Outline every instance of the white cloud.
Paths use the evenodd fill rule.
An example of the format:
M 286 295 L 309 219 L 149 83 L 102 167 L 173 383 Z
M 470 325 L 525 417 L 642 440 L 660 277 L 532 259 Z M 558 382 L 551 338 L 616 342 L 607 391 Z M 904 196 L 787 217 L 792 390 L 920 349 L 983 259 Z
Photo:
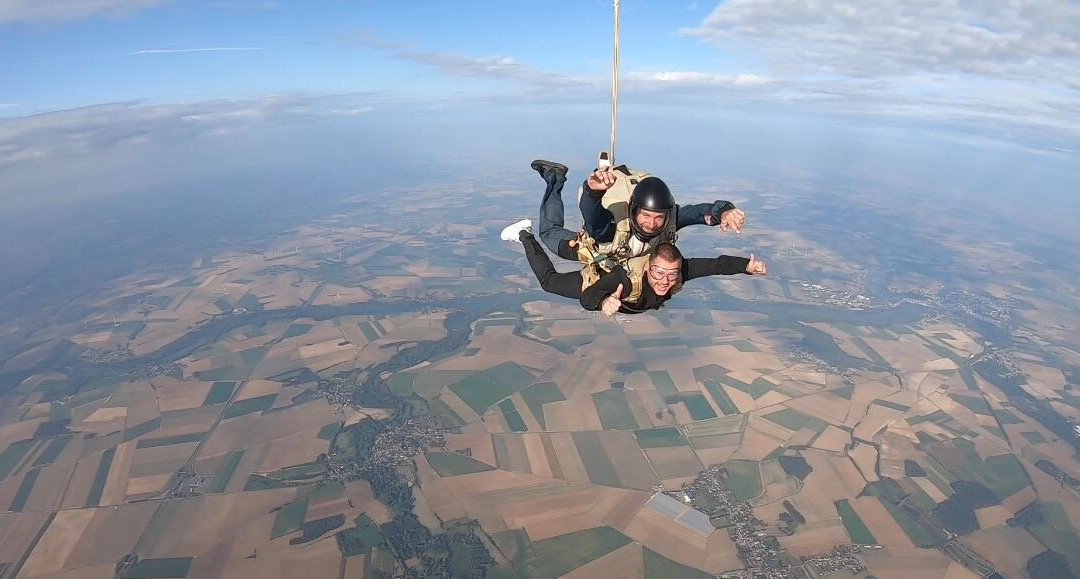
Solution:
M 170 54 L 202 53 L 225 52 L 259 51 L 264 49 L 256 47 L 201 47 L 199 48 L 169 49 L 149 49 L 130 52 L 125 54 L 125 56 L 147 55 Z
M 870 0 L 848 1 L 814 0 L 730 0 L 719 4 L 698 26 L 681 32 L 704 40 L 731 55 L 761 61 L 774 91 L 760 93 L 760 98 L 778 99 L 839 113 L 933 121 L 967 125 L 1006 141 L 1018 132 L 1044 132 L 1051 140 L 1075 137 L 1080 131 L 1080 1 L 1070 0 L 1004 0 L 993 4 L 977 0 Z
M 698 27 L 683 32 L 735 49 L 760 48 L 775 68 L 792 72 L 874 78 L 927 74 L 969 74 L 1002 79 L 1025 79 L 1080 88 L 1080 4 L 1072 0 L 1005 0 L 997 3 L 980 0 L 860 0 L 856 2 L 828 0 L 731 0 L 720 4 Z
M 422 50 L 410 45 L 386 40 L 366 32 L 346 40 L 347 45 L 357 48 L 372 48 L 385 53 L 394 58 L 411 62 L 430 67 L 443 74 L 460 77 L 491 78 L 522 82 L 530 85 L 547 86 L 568 86 L 572 84 L 590 86 L 596 85 L 603 80 L 595 77 L 573 76 L 558 72 L 546 71 L 527 66 L 510 56 L 498 55 L 478 57 L 453 53 Z
M 74 20 L 97 14 L 124 14 L 163 4 L 171 0 L 0 0 L 0 24 L 11 22 L 24 22 L 58 20 Z
M 364 114 L 373 111 L 371 95 L 312 96 L 300 94 L 284 94 L 243 101 L 224 100 L 179 104 L 150 105 L 137 102 L 113 103 L 0 120 L 0 167 L 21 162 L 90 154 L 108 149 L 157 142 L 169 142 L 228 135 L 243 131 L 257 123 L 266 123 L 300 117 Z
M 663 72 L 630 72 L 625 76 L 633 86 L 663 86 L 686 85 L 753 86 L 769 84 L 774 81 L 768 77 L 751 74 L 725 75 L 695 71 L 665 71 Z

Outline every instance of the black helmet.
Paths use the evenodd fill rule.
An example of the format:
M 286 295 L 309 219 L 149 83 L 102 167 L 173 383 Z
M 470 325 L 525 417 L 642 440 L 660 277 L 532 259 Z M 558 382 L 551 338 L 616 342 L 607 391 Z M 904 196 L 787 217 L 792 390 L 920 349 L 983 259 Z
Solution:
M 665 219 L 671 218 L 675 204 L 673 197 L 667 185 L 659 178 L 650 176 L 640 181 L 636 186 L 632 194 L 629 204 L 629 212 L 631 228 L 634 235 L 643 241 L 648 241 L 656 236 L 658 232 L 650 234 L 641 230 L 638 225 L 636 218 L 637 210 L 643 209 L 665 213 Z

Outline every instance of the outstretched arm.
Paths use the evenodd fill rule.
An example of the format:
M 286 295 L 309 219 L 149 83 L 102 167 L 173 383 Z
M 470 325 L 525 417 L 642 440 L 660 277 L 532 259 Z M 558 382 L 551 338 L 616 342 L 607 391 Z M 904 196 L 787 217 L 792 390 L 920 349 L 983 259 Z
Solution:
M 582 186 L 582 192 L 579 202 L 579 208 L 582 212 L 584 229 L 592 237 L 600 242 L 607 242 L 613 238 L 615 229 L 614 217 L 611 212 L 602 205 L 603 194 L 616 182 L 615 174 L 608 170 L 597 170 L 588 177 Z
M 720 225 L 721 229 L 725 231 L 732 230 L 739 233 L 745 221 L 745 213 L 741 210 L 736 208 L 730 201 L 717 200 L 712 203 L 697 204 L 677 207 L 676 229 L 692 225 L 706 225 L 711 226 Z
M 580 301 L 583 308 L 589 311 L 601 311 L 605 298 L 621 289 L 619 297 L 626 297 L 629 293 L 632 285 L 625 271 L 621 266 L 602 276 L 595 284 L 583 290 Z
M 715 258 L 690 258 L 684 259 L 682 267 L 682 276 L 684 281 L 706 276 L 719 275 L 733 275 L 737 274 L 766 275 L 766 265 L 751 254 L 750 258 L 722 255 Z

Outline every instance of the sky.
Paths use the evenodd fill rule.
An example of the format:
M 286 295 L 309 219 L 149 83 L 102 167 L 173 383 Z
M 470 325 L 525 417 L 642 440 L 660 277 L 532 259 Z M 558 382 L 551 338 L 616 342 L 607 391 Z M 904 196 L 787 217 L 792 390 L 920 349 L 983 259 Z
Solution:
M 393 148 L 404 157 L 422 135 L 429 153 L 450 163 L 506 153 L 590 155 L 607 144 L 613 5 L 605 0 L 573 0 L 548 2 L 317 0 L 0 0 L 0 183 L 0 215 L 77 197 L 148 186 L 183 172 L 175 146 L 197 156 L 242 132 L 267 131 L 291 142 L 273 156 L 251 161 L 250 151 L 267 146 L 267 137 L 247 138 L 248 147 L 219 168 L 221 156 L 200 166 L 224 170 L 283 156 L 307 158 L 296 143 L 324 146 L 326 141 L 297 127 L 321 127 L 332 140 L 335 127 L 352 127 L 364 142 L 348 144 L 373 155 Z M 783 148 L 804 167 L 838 163 L 853 153 L 851 143 L 882 147 L 880 157 L 892 155 L 890 144 L 904 143 L 909 155 L 935 162 L 956 156 L 952 171 L 977 169 L 982 183 L 1020 172 L 1051 188 L 1080 161 L 1080 3 L 1075 0 L 859 0 L 729 0 L 721 2 L 624 0 L 621 4 L 620 149 L 638 155 L 664 155 L 676 141 L 686 149 L 719 149 L 737 156 Z

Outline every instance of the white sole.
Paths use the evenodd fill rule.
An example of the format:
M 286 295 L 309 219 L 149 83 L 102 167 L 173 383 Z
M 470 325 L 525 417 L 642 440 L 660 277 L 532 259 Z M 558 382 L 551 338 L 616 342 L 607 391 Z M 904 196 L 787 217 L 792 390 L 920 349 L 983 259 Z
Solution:
M 514 223 L 504 228 L 503 229 L 500 234 L 500 239 L 506 241 L 519 242 L 518 236 L 520 231 L 527 227 L 531 227 L 531 219 L 525 219 Z

